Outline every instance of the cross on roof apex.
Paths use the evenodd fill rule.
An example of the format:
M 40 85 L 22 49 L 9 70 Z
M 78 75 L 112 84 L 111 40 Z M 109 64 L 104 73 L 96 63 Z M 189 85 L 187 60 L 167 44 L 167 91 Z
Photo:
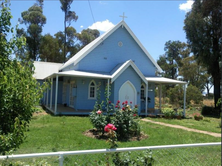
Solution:
M 120 17 L 122 17 L 123 22 L 125 17 L 126 18 L 127 18 L 124 13 L 123 11 L 123 15 L 120 15 Z

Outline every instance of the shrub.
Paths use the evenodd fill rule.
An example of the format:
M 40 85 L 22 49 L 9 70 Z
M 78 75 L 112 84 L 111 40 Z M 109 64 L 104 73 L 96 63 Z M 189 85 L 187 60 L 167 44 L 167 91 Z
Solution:
M 205 106 L 203 108 L 202 106 L 201 114 L 205 116 L 218 116 L 216 117 L 220 116 L 220 110 L 218 109 L 212 108 L 214 107 Z
M 174 110 L 171 108 L 164 108 L 163 107 L 162 112 L 166 118 L 172 118 L 176 115 Z
M 17 59 L 11 60 L 10 55 L 13 54 L 15 49 L 20 47 L 24 45 L 24 38 L 16 38 L 13 36 L 11 40 L 8 41 L 8 35 L 14 30 L 9 26 L 11 25 L 10 21 L 11 17 L 10 10 L 7 6 L 7 2 L 1 2 L 0 28 L 0 91 L 0 153 L 4 154 L 16 148 L 18 148 L 25 138 L 24 133 L 30 121 L 36 105 L 39 103 L 43 90 L 37 82 L 33 77 L 34 67 L 32 62 L 22 61 L 18 61 Z
M 116 107 L 115 112 L 113 115 L 112 123 L 118 128 L 117 133 L 117 137 L 120 141 L 120 139 L 125 140 L 126 138 L 126 140 L 132 136 L 136 136 L 140 135 L 140 127 L 138 123 L 135 119 L 137 119 L 138 115 L 138 113 L 137 108 L 135 108 L 131 109 L 131 106 L 127 104 L 129 103 L 126 101 L 122 103 L 122 109 L 120 106 L 120 102 L 118 101 L 115 107 Z

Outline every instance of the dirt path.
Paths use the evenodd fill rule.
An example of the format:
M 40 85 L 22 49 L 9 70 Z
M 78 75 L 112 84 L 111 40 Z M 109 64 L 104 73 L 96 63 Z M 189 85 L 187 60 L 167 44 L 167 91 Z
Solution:
M 151 120 L 145 119 L 140 119 L 143 121 L 152 123 L 161 125 L 169 127 L 176 128 L 188 131 L 196 132 L 197 133 L 201 133 L 209 135 L 216 137 L 221 137 L 221 134 L 219 133 L 210 132 L 206 131 L 200 130 L 189 128 L 182 126 L 178 125 L 174 125 L 161 122 L 156 122 Z

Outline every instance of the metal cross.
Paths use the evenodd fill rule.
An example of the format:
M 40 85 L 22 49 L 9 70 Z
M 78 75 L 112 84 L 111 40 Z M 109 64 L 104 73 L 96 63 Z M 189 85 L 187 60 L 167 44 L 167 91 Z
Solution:
M 124 13 L 123 11 L 123 15 L 120 15 L 120 17 L 122 17 L 123 22 L 125 17 L 126 18 L 127 18 Z

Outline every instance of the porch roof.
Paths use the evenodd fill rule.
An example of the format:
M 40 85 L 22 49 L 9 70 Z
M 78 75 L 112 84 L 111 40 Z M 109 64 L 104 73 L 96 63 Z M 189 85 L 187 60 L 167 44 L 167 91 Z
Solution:
M 187 82 L 176 80 L 168 78 L 162 77 L 146 77 L 146 80 L 149 82 L 154 82 L 160 84 L 187 84 Z
M 55 73 L 45 78 L 51 77 L 55 77 L 56 75 L 61 76 L 71 76 L 86 77 L 90 77 L 99 78 L 108 79 L 113 77 L 110 75 L 98 73 L 86 72 L 80 71 L 70 70 L 72 71 L 67 71 Z

